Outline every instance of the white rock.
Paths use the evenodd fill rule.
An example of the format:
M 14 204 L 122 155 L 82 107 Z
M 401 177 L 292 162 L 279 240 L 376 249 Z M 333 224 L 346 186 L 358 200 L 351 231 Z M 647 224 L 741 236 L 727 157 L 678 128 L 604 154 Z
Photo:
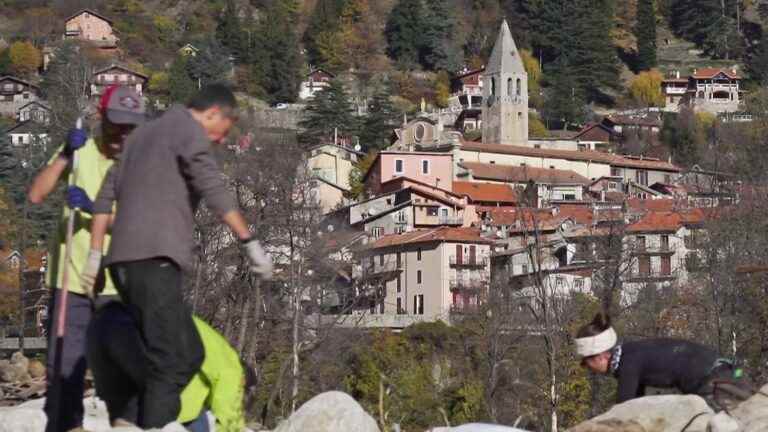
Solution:
M 730 416 L 725 412 L 719 412 L 710 419 L 708 426 L 708 432 L 738 432 L 742 430 L 741 426 L 737 420 Z
M 430 430 L 430 432 L 528 432 L 520 429 L 507 426 L 479 423 L 471 423 L 469 424 L 450 427 L 437 427 Z
M 44 432 L 46 421 L 46 417 L 41 408 L 33 407 L 27 407 L 18 406 L 10 407 L 0 408 L 0 432 Z
M 743 427 L 744 432 L 763 431 L 768 430 L 768 395 L 768 384 L 760 389 L 760 392 L 740 404 L 731 412 L 731 416 L 738 420 Z
M 607 430 L 604 426 L 609 421 L 614 421 L 627 431 L 638 430 L 633 424 L 639 425 L 646 432 L 678 432 L 687 426 L 686 432 L 705 432 L 708 422 L 714 413 L 701 397 L 693 395 L 663 395 L 659 396 L 649 396 L 635 399 L 616 405 L 607 412 L 569 430 L 573 432 L 586 432 L 592 430 Z
M 318 432 L 380 432 L 376 421 L 362 409 L 360 405 L 350 396 L 343 392 L 333 391 L 320 394 L 311 399 L 304 404 L 292 415 L 278 426 L 274 432 L 303 432 L 307 431 Z

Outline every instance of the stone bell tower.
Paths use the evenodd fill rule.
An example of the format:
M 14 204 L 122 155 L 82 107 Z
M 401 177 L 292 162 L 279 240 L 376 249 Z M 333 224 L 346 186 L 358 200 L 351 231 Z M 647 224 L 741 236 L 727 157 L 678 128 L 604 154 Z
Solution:
M 522 59 L 513 39 L 507 22 L 504 20 L 483 76 L 482 139 L 483 144 L 501 144 L 521 146 L 528 146 L 528 99 L 527 76 Z

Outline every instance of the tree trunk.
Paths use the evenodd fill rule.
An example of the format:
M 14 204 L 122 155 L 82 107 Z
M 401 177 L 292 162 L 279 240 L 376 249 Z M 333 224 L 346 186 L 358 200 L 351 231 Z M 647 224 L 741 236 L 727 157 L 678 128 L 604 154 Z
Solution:
M 237 341 L 237 349 L 238 353 L 243 354 L 246 342 L 246 338 L 249 321 L 249 316 L 251 308 L 251 296 L 246 294 L 241 308 L 240 315 L 240 326 L 239 333 Z
M 294 289 L 293 309 L 292 340 L 292 361 L 293 365 L 292 370 L 292 381 L 291 404 L 291 413 L 295 412 L 296 408 L 299 390 L 299 375 L 300 371 L 299 356 L 300 343 L 299 336 L 300 308 L 300 291 L 297 283 Z

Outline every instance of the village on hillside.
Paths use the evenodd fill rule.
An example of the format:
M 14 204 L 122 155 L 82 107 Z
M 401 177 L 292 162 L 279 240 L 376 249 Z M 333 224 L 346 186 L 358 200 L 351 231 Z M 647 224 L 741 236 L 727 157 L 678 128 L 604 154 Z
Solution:
M 56 219 L 27 204 L 23 193 L 33 174 L 46 164 L 77 117 L 84 116 L 91 131 L 98 122 L 97 103 L 108 86 L 128 86 L 143 98 L 154 117 L 216 78 L 233 85 L 240 107 L 234 132 L 217 156 L 250 226 L 275 263 L 275 280 L 267 284 L 248 276 L 234 237 L 214 224 L 215 216 L 203 208 L 197 212 L 196 260 L 185 297 L 194 313 L 209 319 L 269 383 L 285 389 L 257 396 L 272 420 L 290 412 L 303 397 L 298 385 L 327 390 L 323 374 L 336 377 L 372 410 L 384 398 L 385 368 L 366 371 L 365 342 L 355 346 L 355 331 L 364 331 L 377 353 L 419 352 L 419 363 L 430 363 L 422 343 L 460 352 L 446 328 L 460 329 L 461 337 L 478 332 L 470 359 L 501 369 L 508 356 L 542 356 L 527 399 L 548 400 L 539 404 L 517 401 L 519 412 L 561 412 L 565 393 L 588 399 L 589 390 L 559 387 L 567 376 L 589 383 L 575 359 L 557 351 L 571 343 L 576 326 L 602 308 L 623 317 L 628 336 L 712 336 L 719 347 L 751 360 L 760 377 L 768 376 L 762 355 L 768 344 L 759 333 L 768 329 L 763 303 L 767 259 L 760 245 L 766 226 L 760 133 L 765 129 L 763 85 L 746 87 L 747 71 L 728 59 L 643 72 L 655 76 L 648 90 L 654 103 L 628 103 L 621 107 L 578 102 L 578 120 L 539 102 L 556 87 L 540 88 L 541 63 L 517 42 L 513 17 L 493 21 L 487 56 L 438 76 L 434 100 L 412 101 L 383 89 L 360 97 L 380 75 L 365 76 L 352 66 L 343 71 L 306 63 L 292 99 L 260 82 L 246 89 L 249 75 L 277 74 L 280 58 L 269 68 L 243 66 L 242 54 L 214 52 L 208 43 L 191 40 L 174 47 L 176 57 L 154 72 L 130 56 L 114 20 L 94 8 L 82 8 L 57 24 L 57 41 L 34 48 L 40 62 L 25 75 L 0 75 L 0 175 L 0 282 L 0 351 L 44 352 L 50 299 L 46 284 L 49 232 L 54 232 Z M 484 388 L 444 385 L 491 412 L 442 415 L 467 421 L 484 417 L 509 423 L 502 406 L 487 403 L 497 385 L 511 389 L 529 376 L 518 365 L 508 380 L 475 371 Z M 326 363 L 342 352 L 357 370 L 305 371 L 297 365 Z M 584 404 L 561 416 L 562 424 L 575 424 L 594 413 Z M 418 72 L 387 75 L 403 89 L 423 81 Z M 186 72 L 214 65 L 213 78 Z M 412 338 L 398 349 L 388 337 Z M 352 88 L 358 92 L 341 103 L 338 95 Z M 398 389 L 394 377 L 386 395 L 410 391 Z M 285 340 L 274 352 L 264 348 L 278 339 Z M 550 420 L 528 419 L 532 429 Z M 409 419 L 420 426 L 435 419 Z M 345 127 L 351 120 L 369 129 Z M 81 68 L 78 57 L 91 62 Z

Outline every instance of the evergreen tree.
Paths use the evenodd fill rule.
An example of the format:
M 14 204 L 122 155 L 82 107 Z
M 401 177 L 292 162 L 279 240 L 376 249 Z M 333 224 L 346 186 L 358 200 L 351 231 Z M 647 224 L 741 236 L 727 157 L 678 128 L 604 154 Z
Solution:
M 388 52 L 389 56 L 405 67 L 415 67 L 419 62 L 419 55 L 424 44 L 423 41 L 424 36 L 422 22 L 424 14 L 421 0 L 399 0 L 391 12 L 388 19 L 385 30 L 385 34 L 388 45 Z
M 4 75 L 8 75 L 12 73 L 12 61 L 11 63 L 10 53 L 9 49 L 3 49 L 0 53 L 0 76 Z
M 762 86 L 768 85 L 768 32 L 764 32 L 753 53 L 750 57 L 747 65 L 747 69 L 751 78 Z
M 323 65 L 327 60 L 323 55 L 321 47 L 322 41 L 326 41 L 339 30 L 340 24 L 340 17 L 346 4 L 346 0 L 319 0 L 313 11 L 308 25 L 303 37 L 308 63 L 315 65 Z
M 360 142 L 364 151 L 377 150 L 381 150 L 390 144 L 390 138 L 394 129 L 397 125 L 399 115 L 389 98 L 390 92 L 381 87 L 374 95 L 368 106 L 368 114 L 363 123 L 360 132 Z
M 232 71 L 233 65 L 228 52 L 216 38 L 210 37 L 197 44 L 198 50 L 195 56 L 188 57 L 186 61 L 187 72 L 192 80 L 198 83 L 199 86 L 204 86 L 208 84 L 226 82 L 228 81 L 228 77 Z
M 293 102 L 297 99 L 301 77 L 301 69 L 302 63 L 298 48 L 297 36 L 295 32 L 295 19 L 290 10 L 278 2 L 267 9 L 258 26 L 258 30 L 254 38 L 254 46 L 251 56 L 254 60 L 251 70 L 252 75 L 256 77 L 259 89 L 263 92 L 262 96 L 271 103 L 282 102 Z
M 585 100 L 583 91 L 574 75 L 570 73 L 568 65 L 571 61 L 564 55 L 554 66 L 553 70 L 548 73 L 548 80 L 549 85 L 545 94 L 545 98 L 543 114 L 550 124 L 556 124 L 562 126 L 563 129 L 567 128 L 569 124 L 579 123 L 583 120 L 585 109 Z
M 426 68 L 432 70 L 441 70 L 454 71 L 459 69 L 463 62 L 462 51 L 454 37 L 456 24 L 448 3 L 442 0 L 427 0 L 421 24 L 422 43 L 420 49 L 420 63 Z
M 741 5 L 733 0 L 675 0 L 670 9 L 671 21 L 671 26 L 677 35 L 694 43 L 699 47 L 703 49 L 706 54 L 716 58 L 734 58 L 740 56 L 743 50 L 743 40 L 736 30 L 735 18 L 729 13 Z
M 299 140 L 306 145 L 314 145 L 331 140 L 334 135 L 335 131 L 341 136 L 351 136 L 357 133 L 357 122 L 351 102 L 341 80 L 337 79 L 331 81 L 329 86 L 318 92 L 305 108 L 305 116 L 298 125 L 304 130 L 300 135 Z
M 653 0 L 639 0 L 637 7 L 637 18 L 635 30 L 635 35 L 637 39 L 638 53 L 638 59 L 637 68 L 639 71 L 648 70 L 656 66 L 657 61 L 656 56 L 656 19 Z
M 244 37 L 243 27 L 237 11 L 236 5 L 234 0 L 227 0 L 221 15 L 217 18 L 216 37 L 222 46 L 223 46 L 235 57 L 238 62 L 243 62 L 243 57 L 246 46 L 246 41 Z
M 198 89 L 197 84 L 189 75 L 187 68 L 187 58 L 180 56 L 174 60 L 169 70 L 168 77 L 168 85 L 169 101 L 174 102 L 185 103 Z

